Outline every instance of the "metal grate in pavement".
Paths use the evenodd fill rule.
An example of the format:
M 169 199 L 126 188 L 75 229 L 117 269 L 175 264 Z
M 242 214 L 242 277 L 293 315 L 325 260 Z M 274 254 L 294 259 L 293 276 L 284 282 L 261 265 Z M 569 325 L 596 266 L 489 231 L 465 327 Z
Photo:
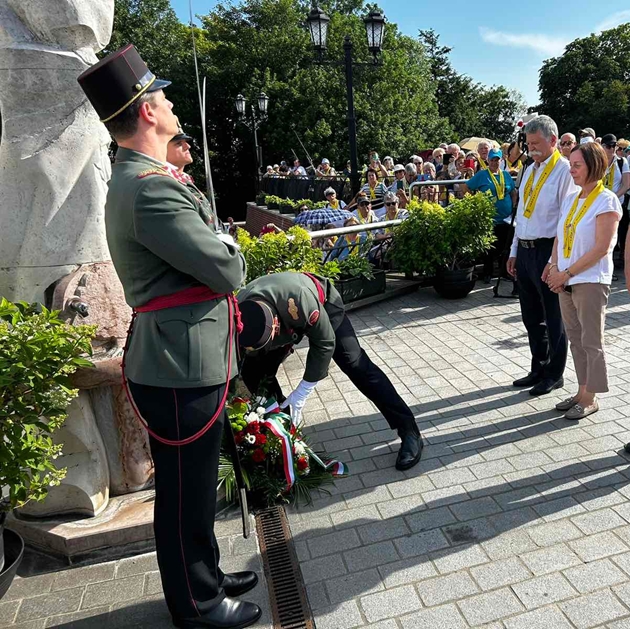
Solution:
M 265 573 L 268 583 L 274 625 L 274 629 L 315 629 L 292 539 L 285 513 L 283 507 L 271 507 L 258 513 L 256 517 L 257 532 L 260 545 Z

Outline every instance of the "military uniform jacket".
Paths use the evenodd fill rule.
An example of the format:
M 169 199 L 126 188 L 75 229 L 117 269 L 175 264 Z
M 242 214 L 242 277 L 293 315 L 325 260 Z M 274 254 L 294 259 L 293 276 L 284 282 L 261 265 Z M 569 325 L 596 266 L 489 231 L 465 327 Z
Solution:
M 120 148 L 114 165 L 106 203 L 105 215 L 107 239 L 113 262 L 124 289 L 127 303 L 132 307 L 141 306 L 153 298 L 172 294 L 188 288 L 203 285 L 220 294 L 230 293 L 240 286 L 245 277 L 245 260 L 235 247 L 223 243 L 206 223 L 211 212 L 209 203 L 203 197 L 197 198 L 189 187 L 173 178 L 160 162 L 140 153 Z M 133 382 L 152 386 L 186 388 L 219 385 L 227 380 L 228 305 L 225 298 L 191 305 L 138 314 L 126 358 L 126 376 Z M 232 360 L 232 376 L 238 374 L 234 341 Z
M 298 344 L 305 335 L 309 340 L 309 350 L 307 356 L 304 380 L 314 383 L 325 378 L 335 349 L 335 331 L 341 323 L 345 314 L 343 302 L 339 293 L 327 279 L 317 277 L 326 295 L 325 305 L 320 304 L 317 288 L 312 279 L 303 273 L 285 272 L 270 275 L 255 279 L 238 293 L 239 302 L 249 299 L 267 302 L 278 315 L 281 330 L 268 345 L 260 351 L 265 352 L 279 347 Z

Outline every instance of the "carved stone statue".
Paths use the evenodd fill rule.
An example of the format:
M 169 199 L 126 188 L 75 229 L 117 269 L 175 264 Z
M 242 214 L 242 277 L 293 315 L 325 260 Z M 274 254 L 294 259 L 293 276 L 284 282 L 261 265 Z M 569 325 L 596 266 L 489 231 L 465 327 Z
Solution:
M 46 290 L 55 282 L 81 265 L 109 260 L 103 217 L 107 182 L 110 176 L 110 165 L 107 153 L 110 138 L 77 83 L 76 76 L 97 61 L 95 53 L 103 48 L 111 36 L 115 0 L 0 0 L 0 110 L 2 126 L 0 149 L 0 295 L 12 300 L 45 301 Z

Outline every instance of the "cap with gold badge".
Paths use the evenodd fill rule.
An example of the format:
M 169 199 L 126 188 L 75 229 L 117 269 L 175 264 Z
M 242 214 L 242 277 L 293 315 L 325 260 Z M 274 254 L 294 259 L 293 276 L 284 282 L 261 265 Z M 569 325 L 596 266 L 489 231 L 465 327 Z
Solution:
M 142 59 L 133 44 L 130 44 L 110 54 L 88 69 L 78 77 L 78 82 L 99 116 L 102 122 L 108 122 L 121 113 L 141 96 L 146 93 L 160 90 L 170 85 L 170 81 L 158 79 L 153 74 Z

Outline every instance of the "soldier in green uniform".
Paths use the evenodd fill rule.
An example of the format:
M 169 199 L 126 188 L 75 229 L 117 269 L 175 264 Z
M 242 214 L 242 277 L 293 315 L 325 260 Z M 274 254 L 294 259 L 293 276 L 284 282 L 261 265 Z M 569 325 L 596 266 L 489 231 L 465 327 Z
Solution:
M 294 421 L 299 422 L 306 401 L 318 382 L 327 376 L 330 360 L 334 361 L 362 393 L 376 405 L 392 428 L 396 430 L 401 438 L 401 444 L 396 463 L 397 470 L 408 470 L 420 461 L 423 443 L 412 412 L 382 370 L 372 362 L 360 345 L 350 321 L 346 314 L 341 296 L 329 281 L 320 277 L 302 273 L 286 272 L 256 278 L 237 294 L 244 328 L 239 337 L 239 344 L 246 350 L 240 374 L 250 391 L 257 392 L 262 383 L 268 388 L 268 392 L 277 397 L 282 408 L 290 406 Z M 305 335 L 310 340 L 303 379 L 292 393 L 285 399 L 276 378 L 276 373 L 281 363 Z
M 233 598 L 255 587 L 258 577 L 252 572 L 225 574 L 219 569 L 219 550 L 214 533 L 218 460 L 225 416 L 224 405 L 228 380 L 237 374 L 233 292 L 245 278 L 245 260 L 231 238 L 208 227 L 206 216 L 211 212 L 209 203 L 172 175 L 166 165 L 167 143 L 178 131 L 177 120 L 163 90 L 169 83 L 159 80 L 150 72 L 133 46 L 128 46 L 106 57 L 79 77 L 80 85 L 119 146 L 105 209 L 106 232 L 112 259 L 123 286 L 128 304 L 134 309 L 134 323 L 124 361 L 132 402 L 148 429 L 155 470 L 155 511 L 154 524 L 157 554 L 166 602 L 176 627 L 239 628 L 255 623 L 261 615 L 259 606 Z

